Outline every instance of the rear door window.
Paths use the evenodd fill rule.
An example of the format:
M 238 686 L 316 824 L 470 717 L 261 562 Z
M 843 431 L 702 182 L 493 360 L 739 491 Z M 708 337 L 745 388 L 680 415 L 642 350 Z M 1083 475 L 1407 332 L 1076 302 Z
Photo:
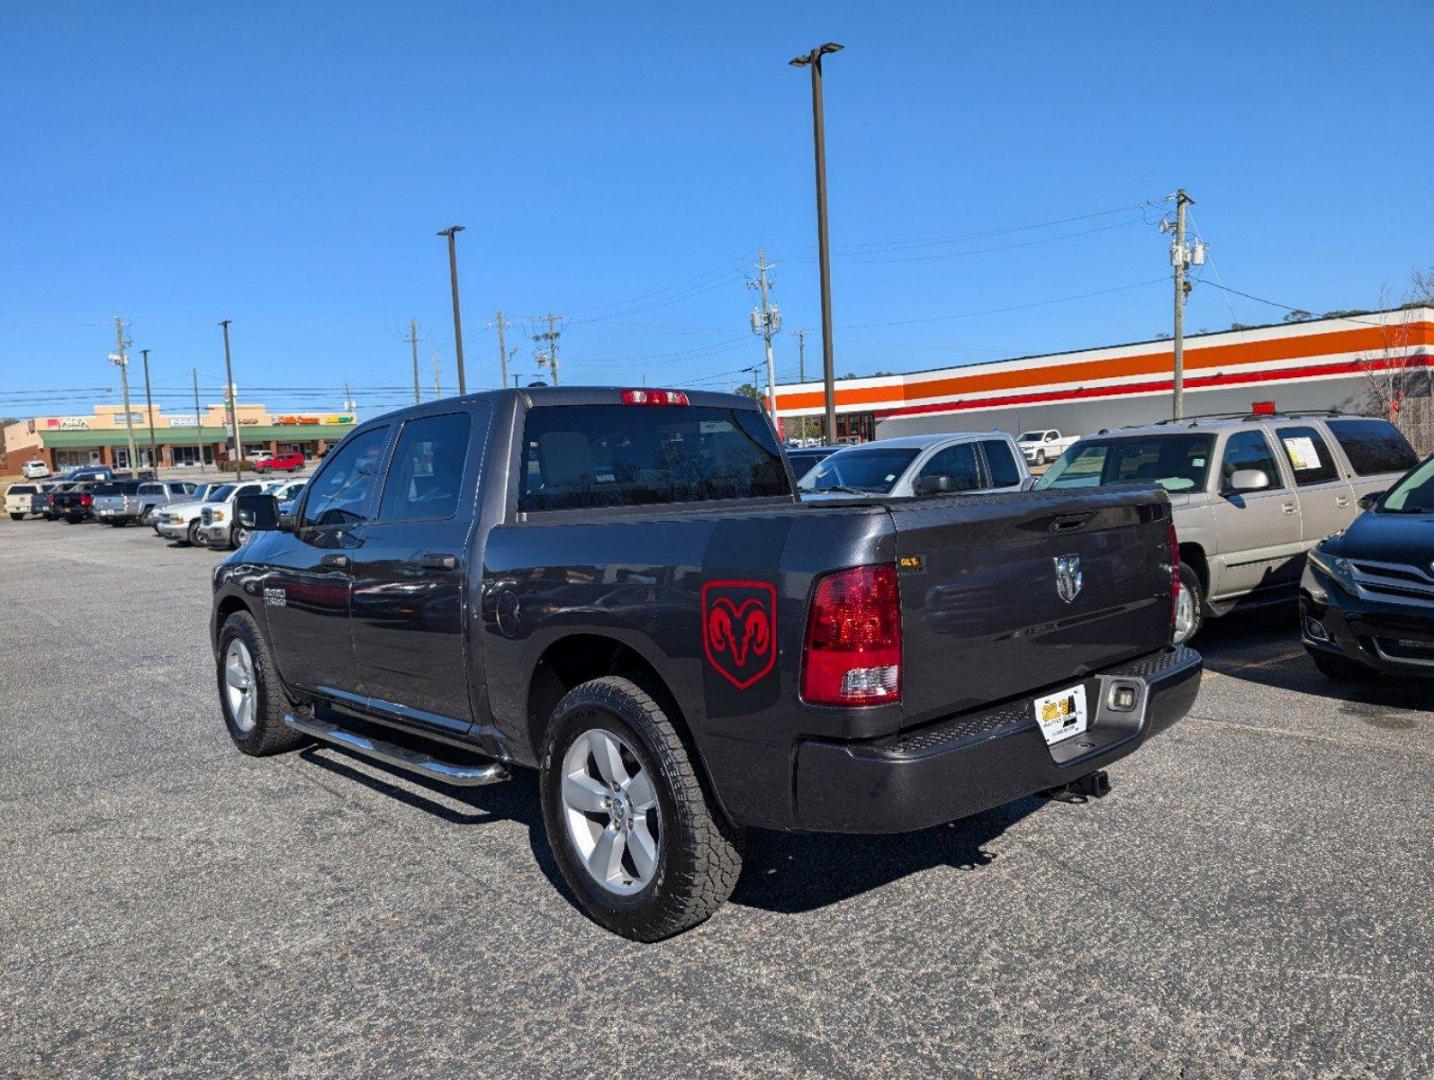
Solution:
M 1234 432 L 1226 443 L 1221 468 L 1221 483 L 1223 492 L 1231 490 L 1231 481 L 1235 472 L 1243 470 L 1261 470 L 1267 475 L 1270 489 L 1284 488 L 1284 482 L 1276 460 L 1263 431 L 1250 429 Z
M 1002 440 L 983 440 L 980 445 L 984 454 L 990 474 L 990 482 L 992 487 L 1004 487 L 1018 485 L 1021 481 L 1021 474 L 1012 454 L 1009 444 Z
M 1403 435 L 1389 421 L 1367 418 L 1329 419 L 1326 424 L 1346 454 L 1355 473 L 1360 476 L 1384 473 L 1402 473 L 1413 467 L 1419 459 Z
M 1329 449 L 1320 433 L 1311 426 L 1279 428 L 1278 437 L 1295 479 L 1296 485 L 1300 487 L 1323 483 L 1339 479 L 1338 472 Z
M 525 512 L 790 496 L 791 490 L 779 448 L 765 419 L 755 410 L 697 406 L 585 405 L 530 408 L 525 422 L 519 510 Z
M 454 515 L 462 493 L 471 424 L 469 413 L 461 412 L 411 420 L 404 424 L 387 476 L 379 514 L 379 521 L 408 521 L 446 519 Z
M 974 442 L 964 442 L 940 450 L 920 468 L 918 478 L 946 475 L 951 479 L 953 491 L 978 490 L 982 485 Z

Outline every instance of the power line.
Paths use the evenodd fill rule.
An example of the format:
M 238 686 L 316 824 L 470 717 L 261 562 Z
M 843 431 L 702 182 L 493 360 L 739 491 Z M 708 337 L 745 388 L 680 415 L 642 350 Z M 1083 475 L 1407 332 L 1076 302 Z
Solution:
M 1012 312 L 1106 295 L 1165 282 L 1167 277 L 1163 276 L 1109 288 L 1002 307 L 914 319 L 860 324 L 844 324 L 841 329 L 865 329 L 919 324 L 962 319 Z

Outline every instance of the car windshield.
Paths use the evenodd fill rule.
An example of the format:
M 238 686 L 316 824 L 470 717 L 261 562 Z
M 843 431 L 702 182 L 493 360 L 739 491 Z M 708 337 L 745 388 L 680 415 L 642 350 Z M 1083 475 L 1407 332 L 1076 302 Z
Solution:
M 1434 457 L 1431 457 L 1415 468 L 1393 487 L 1385 497 L 1375 508 L 1376 512 L 1418 514 L 1434 513 Z
M 1066 451 L 1036 484 L 1036 490 L 1092 487 L 1123 483 L 1157 484 L 1169 492 L 1176 493 L 1203 489 L 1208 472 L 1214 439 L 1212 434 L 1171 434 L 1082 440 Z
M 232 484 L 224 484 L 211 489 L 204 497 L 203 501 L 208 502 L 216 502 L 225 501 L 234 490 L 236 485 Z
M 819 491 L 847 488 L 878 494 L 888 494 L 919 452 L 917 448 L 875 446 L 839 451 L 821 462 L 799 480 L 799 488 L 805 491 Z

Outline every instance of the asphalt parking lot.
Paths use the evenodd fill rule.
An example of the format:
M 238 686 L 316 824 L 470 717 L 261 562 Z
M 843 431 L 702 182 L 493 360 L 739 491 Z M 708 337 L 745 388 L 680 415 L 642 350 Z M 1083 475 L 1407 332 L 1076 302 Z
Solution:
M 1313 671 L 1292 635 L 1288 609 L 1213 625 L 1201 644 L 1209 666 L 1193 715 L 1111 770 L 1113 793 L 1085 806 L 1033 798 L 914 836 L 863 838 L 755 834 L 734 899 L 708 923 L 677 939 L 646 947 L 606 934 L 566 900 L 544 838 L 532 777 L 465 793 L 424 784 L 326 748 L 258 761 L 234 752 L 219 717 L 207 631 L 209 573 L 220 554 L 171 546 L 146 529 L 0 521 L 0 1075 L 857 1076 L 1413 1077 L 1431 1075 L 1431 838 L 1434 834 L 1434 687 L 1337 686 Z

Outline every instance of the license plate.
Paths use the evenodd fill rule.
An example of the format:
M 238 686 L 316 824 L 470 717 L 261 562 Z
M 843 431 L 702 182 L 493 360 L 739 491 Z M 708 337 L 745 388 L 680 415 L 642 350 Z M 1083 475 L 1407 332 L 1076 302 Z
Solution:
M 1051 745 L 1085 732 L 1088 725 L 1088 716 L 1085 689 L 1084 685 L 1077 685 L 1068 689 L 1036 699 L 1034 703 L 1035 714 L 1046 742 Z

